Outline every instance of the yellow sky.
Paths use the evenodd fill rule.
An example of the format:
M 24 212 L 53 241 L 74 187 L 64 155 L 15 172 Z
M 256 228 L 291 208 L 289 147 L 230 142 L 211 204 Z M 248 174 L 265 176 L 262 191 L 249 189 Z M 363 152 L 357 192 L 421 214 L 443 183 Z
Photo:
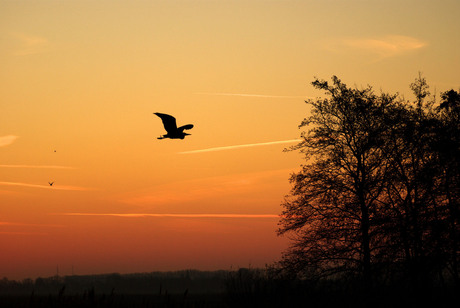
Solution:
M 449 1 L 272 0 L 80 1 L 0 1 L 0 243 L 3 252 L 0 258 L 0 277 L 18 278 L 53 275 L 57 265 L 80 273 L 149 271 L 188 268 L 227 269 L 231 266 L 262 266 L 277 259 L 289 241 L 275 236 L 276 225 L 282 199 L 289 191 L 288 175 L 303 163 L 299 153 L 282 153 L 300 137 L 298 125 L 308 112 L 304 99 L 321 95 L 309 86 L 314 77 L 329 79 L 334 74 L 351 86 L 373 85 L 377 91 L 399 92 L 410 98 L 409 85 L 421 71 L 430 85 L 432 93 L 460 88 L 459 1 Z M 191 123 L 195 126 L 184 140 L 157 140 L 164 130 L 154 111 L 176 116 L 179 125 Z

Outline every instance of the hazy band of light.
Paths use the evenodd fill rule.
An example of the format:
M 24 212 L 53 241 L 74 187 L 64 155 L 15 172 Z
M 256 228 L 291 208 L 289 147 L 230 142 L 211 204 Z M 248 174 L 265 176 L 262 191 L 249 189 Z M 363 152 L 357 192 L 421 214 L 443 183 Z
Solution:
M 143 213 L 130 213 L 126 214 L 116 213 L 57 213 L 53 215 L 76 216 L 103 216 L 126 217 L 154 217 L 179 218 L 279 218 L 279 215 L 271 214 L 179 214 L 163 213 L 159 214 Z
M 68 185 L 62 186 L 64 185 L 58 186 L 43 185 L 35 184 L 23 183 L 11 182 L 0 182 L 0 185 L 17 186 L 27 187 L 36 188 L 50 189 L 57 190 L 63 190 L 80 191 L 93 190 L 89 188 L 80 187 L 76 186 L 66 186 Z
M 5 168 L 32 168 L 49 169 L 75 169 L 75 167 L 65 166 L 47 165 L 0 165 L 0 167 Z
M 232 96 L 249 97 L 253 97 L 272 98 L 307 98 L 307 96 L 292 96 L 272 95 L 252 94 L 232 93 L 220 93 L 202 92 L 198 92 L 194 94 L 202 95 L 206 95 L 225 96 Z
M 188 154 L 197 153 L 210 152 L 217 151 L 230 150 L 240 148 L 251 147 L 262 146 L 278 144 L 292 143 L 302 141 L 299 139 L 292 139 L 294 140 L 275 141 L 271 142 L 259 143 L 249 144 L 237 145 L 220 147 L 210 148 L 205 149 L 188 151 L 180 152 L 177 154 Z

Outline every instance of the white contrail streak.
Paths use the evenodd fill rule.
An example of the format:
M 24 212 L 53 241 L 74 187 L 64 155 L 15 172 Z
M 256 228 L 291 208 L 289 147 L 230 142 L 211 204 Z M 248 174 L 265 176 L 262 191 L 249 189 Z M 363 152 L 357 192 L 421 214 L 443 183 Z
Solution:
M 202 92 L 198 92 L 194 94 L 202 95 L 206 95 L 225 96 L 232 96 L 249 97 L 253 97 L 272 98 L 308 98 L 310 97 L 304 96 L 291 96 L 273 95 L 253 94 L 233 93 L 220 93 Z
M 219 147 L 209 148 L 205 149 L 188 151 L 180 152 L 177 154 L 187 154 L 202 153 L 207 152 L 220 151 L 236 149 L 240 148 L 253 147 L 270 145 L 281 144 L 298 142 L 302 141 L 299 139 L 291 139 L 293 140 L 274 141 L 270 142 L 258 143 L 248 144 L 238 145 Z
M 1 168 L 31 168 L 50 169 L 77 169 L 74 167 L 66 166 L 48 165 L 0 165 Z
M 177 218 L 279 218 L 279 215 L 271 214 L 178 214 L 164 213 L 160 214 L 142 213 L 129 213 L 125 214 L 117 213 L 56 213 L 53 215 L 76 216 L 103 216 L 126 217 L 134 218 L 136 217 L 140 217 Z
M 83 187 L 73 186 L 64 185 L 54 186 L 47 185 L 33 184 L 26 183 L 10 182 L 0 182 L 0 185 L 17 186 L 46 189 L 61 190 L 80 191 L 84 191 L 91 190 L 93 189 Z

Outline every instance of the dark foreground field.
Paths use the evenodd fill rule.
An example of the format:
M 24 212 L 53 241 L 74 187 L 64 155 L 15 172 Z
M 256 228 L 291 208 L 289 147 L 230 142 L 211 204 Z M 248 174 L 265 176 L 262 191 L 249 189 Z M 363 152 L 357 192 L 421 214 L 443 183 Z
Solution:
M 241 269 L 237 271 L 218 271 L 214 272 L 186 271 L 159 273 L 150 273 L 123 275 L 117 274 L 86 276 L 74 276 L 28 279 L 20 282 L 4 279 L 0 281 L 0 308 L 5 307 L 83 307 L 190 307 L 310 307 L 386 307 L 453 307 L 451 303 L 459 303 L 458 291 L 452 286 L 433 286 L 416 290 L 409 289 L 403 285 L 389 285 L 371 290 L 350 282 L 338 281 L 325 281 L 313 283 L 305 281 L 269 278 L 264 271 Z

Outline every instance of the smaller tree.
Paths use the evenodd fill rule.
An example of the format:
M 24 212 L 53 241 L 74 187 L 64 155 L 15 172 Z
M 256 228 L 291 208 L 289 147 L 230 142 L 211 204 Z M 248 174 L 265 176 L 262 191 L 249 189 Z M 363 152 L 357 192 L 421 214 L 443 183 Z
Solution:
M 441 103 L 437 109 L 439 122 L 437 133 L 439 137 L 434 145 L 434 151 L 437 155 L 438 160 L 439 182 L 438 188 L 440 203 L 446 206 L 446 213 L 445 221 L 448 225 L 447 230 L 447 240 L 448 262 L 448 269 L 452 276 L 457 286 L 460 286 L 459 268 L 460 246 L 460 161 L 460 93 L 453 90 L 442 93 L 441 98 Z
M 388 126 L 388 137 L 382 148 L 389 166 L 388 176 L 385 187 L 385 194 L 382 200 L 386 205 L 386 216 L 392 219 L 388 226 L 387 233 L 391 241 L 395 256 L 394 262 L 403 264 L 403 273 L 410 279 L 413 285 L 425 285 L 429 276 L 430 260 L 438 250 L 436 242 L 439 237 L 438 221 L 442 215 L 435 197 L 436 173 L 436 159 L 433 153 L 431 144 L 437 137 L 435 131 L 436 121 L 432 108 L 433 102 L 427 100 L 429 93 L 425 78 L 420 75 L 410 86 L 416 98 L 414 105 L 406 102 L 400 106 L 399 112 L 395 113 L 394 124 Z

